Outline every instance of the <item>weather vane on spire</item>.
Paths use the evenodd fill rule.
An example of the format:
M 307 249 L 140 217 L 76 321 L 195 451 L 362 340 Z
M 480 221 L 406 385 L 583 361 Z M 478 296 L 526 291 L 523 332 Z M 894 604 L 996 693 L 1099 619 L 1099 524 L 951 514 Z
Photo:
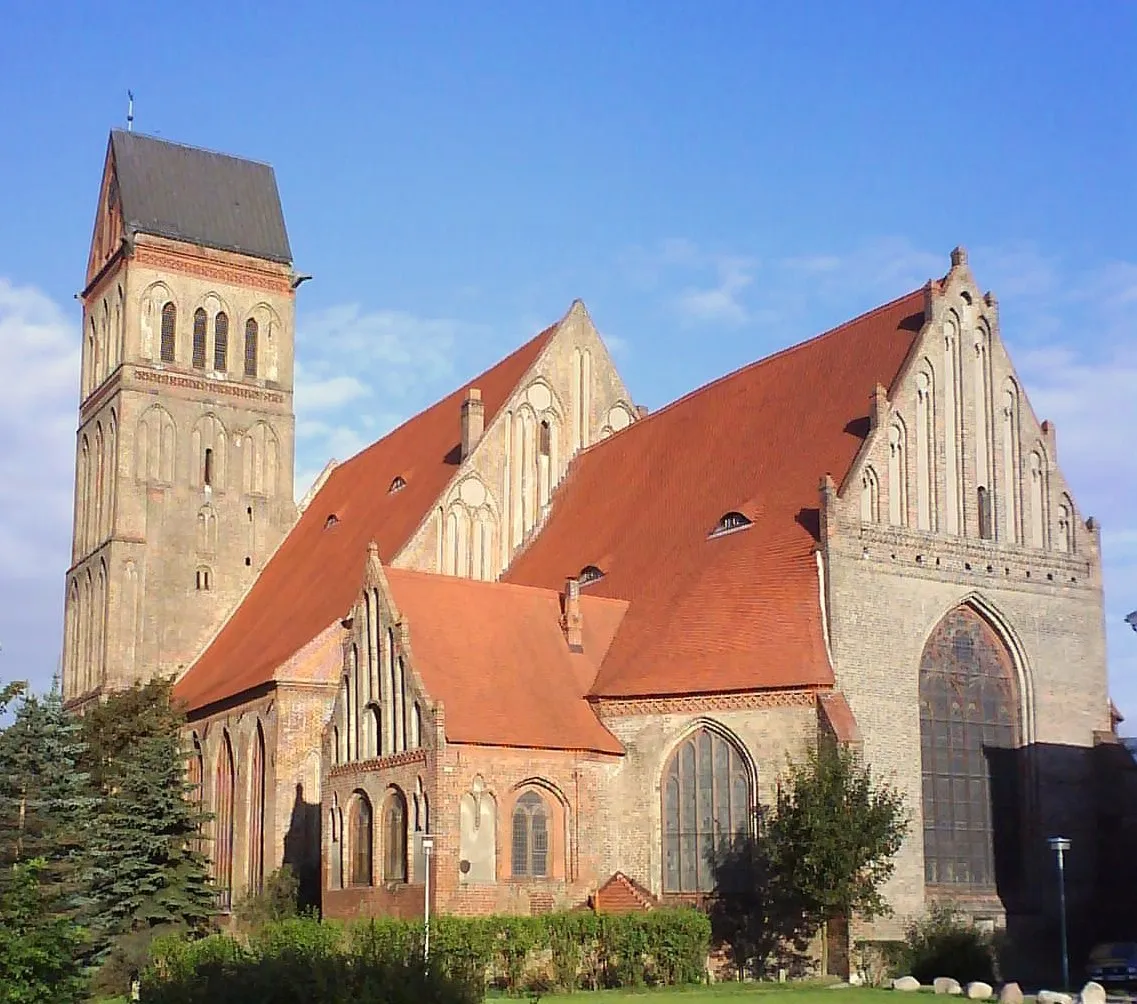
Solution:
M 134 117 L 133 108 L 134 100 L 132 91 L 128 90 L 128 103 L 127 126 L 128 131 L 132 131 L 133 127 L 133 121 Z

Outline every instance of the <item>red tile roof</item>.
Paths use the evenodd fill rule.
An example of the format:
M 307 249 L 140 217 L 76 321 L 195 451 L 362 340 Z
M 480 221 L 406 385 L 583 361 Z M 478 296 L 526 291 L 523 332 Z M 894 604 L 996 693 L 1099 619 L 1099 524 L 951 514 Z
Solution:
M 361 582 L 361 558 L 371 540 L 378 542 L 381 559 L 386 563 L 408 541 L 457 470 L 455 455 L 460 439 L 460 407 L 468 386 L 480 388 L 487 427 L 557 329 L 554 324 L 490 369 L 333 470 L 222 630 L 174 688 L 191 711 L 271 681 L 276 668 L 352 608 Z M 387 490 L 396 476 L 405 479 L 406 486 L 392 494 Z M 324 528 L 332 514 L 337 520 L 333 527 Z
M 642 912 L 650 911 L 658 906 L 658 900 L 650 891 L 620 871 L 616 871 L 598 890 L 592 902 L 596 912 L 615 913 Z
M 628 605 L 625 601 L 582 596 L 583 653 L 571 653 L 561 623 L 561 594 L 557 591 L 479 581 L 388 567 L 385 571 L 399 613 L 408 623 L 414 664 L 431 698 L 444 704 L 446 737 L 449 742 L 623 753 L 621 743 L 601 724 L 585 697 Z
M 923 324 L 923 291 L 916 291 L 816 338 L 737 371 L 652 414 L 578 456 L 555 496 L 544 528 L 506 571 L 507 581 L 553 587 L 588 564 L 599 564 L 605 576 L 584 589 L 587 594 L 626 598 L 632 603 L 594 685 L 593 695 L 617 697 L 832 685 L 833 679 L 823 636 L 816 557 L 820 476 L 829 472 L 840 485 L 865 437 L 870 394 L 878 382 L 890 387 Z M 708 533 L 728 511 L 740 511 L 753 521 L 750 527 L 708 540 Z

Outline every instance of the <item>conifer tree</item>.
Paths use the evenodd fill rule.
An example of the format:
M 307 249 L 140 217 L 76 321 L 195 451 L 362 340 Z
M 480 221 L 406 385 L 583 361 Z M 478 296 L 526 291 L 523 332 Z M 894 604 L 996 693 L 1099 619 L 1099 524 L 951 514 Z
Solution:
M 57 679 L 45 697 L 26 696 L 21 700 L 12 723 L 0 733 L 0 867 L 0 884 L 12 877 L 11 865 L 38 858 L 36 879 L 39 898 L 52 915 L 75 918 L 83 907 L 88 865 L 87 847 L 99 801 L 88 776 L 79 766 L 86 752 L 81 725 L 64 709 Z
M 171 926 L 199 931 L 206 926 L 215 907 L 205 859 L 195 845 L 203 819 L 186 778 L 184 757 L 176 732 L 144 736 L 130 747 L 126 758 L 112 761 L 106 766 L 115 779 L 98 820 L 93 847 L 94 864 L 92 890 L 96 904 L 95 927 L 103 941 L 102 955 L 106 956 L 115 940 L 140 932 Z

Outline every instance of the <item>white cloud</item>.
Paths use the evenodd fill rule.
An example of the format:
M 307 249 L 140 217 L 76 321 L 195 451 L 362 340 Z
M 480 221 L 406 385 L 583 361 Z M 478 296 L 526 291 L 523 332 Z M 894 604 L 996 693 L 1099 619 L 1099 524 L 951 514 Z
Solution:
M 78 328 L 51 299 L 33 287 L 17 286 L 0 277 L 0 371 L 6 378 L 0 400 L 0 428 L 4 429 L 5 447 L 0 452 L 0 680 L 30 678 L 38 689 L 46 686 L 57 667 L 61 632 L 63 583 L 69 557 L 79 365 Z
M 691 322 L 702 323 L 721 323 L 737 325 L 747 321 L 749 314 L 741 296 L 753 282 L 754 261 L 746 258 L 730 257 L 719 257 L 714 264 L 717 274 L 717 283 L 709 288 L 689 287 L 680 292 L 676 298 L 676 305 L 682 317 Z
M 368 396 L 369 390 L 360 380 L 353 376 L 335 376 L 322 379 L 309 377 L 307 370 L 297 363 L 295 374 L 295 398 L 297 411 L 312 412 L 335 409 L 359 398 Z

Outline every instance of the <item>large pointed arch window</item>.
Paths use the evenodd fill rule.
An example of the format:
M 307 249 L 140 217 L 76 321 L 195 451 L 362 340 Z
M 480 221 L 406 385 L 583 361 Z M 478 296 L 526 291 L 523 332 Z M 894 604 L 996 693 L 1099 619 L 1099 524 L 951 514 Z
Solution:
M 214 318 L 214 370 L 221 372 L 227 371 L 228 363 L 228 339 L 229 323 L 227 314 L 220 312 Z
M 266 800 L 265 744 L 262 727 L 258 721 L 254 738 L 250 782 L 248 877 L 249 893 L 258 894 L 262 891 L 264 875 L 264 835 Z
M 664 893 L 700 893 L 713 891 L 715 883 L 714 867 L 717 853 L 731 840 L 748 832 L 753 800 L 751 780 L 742 751 L 731 740 L 708 728 L 703 728 L 690 735 L 674 752 L 663 773 L 663 843 Z
M 213 875 L 219 909 L 223 912 L 229 912 L 232 902 L 234 826 L 235 769 L 233 752 L 228 733 L 223 733 L 217 760 L 215 782 L 215 806 Z
M 972 606 L 962 606 L 948 613 L 931 634 L 922 654 L 919 677 L 922 757 L 925 881 L 930 885 L 951 887 L 954 891 L 993 892 L 996 885 L 994 820 L 998 817 L 1010 829 L 1017 812 L 1012 793 L 1005 790 L 1005 763 L 999 751 L 1017 746 L 1019 730 L 1019 697 L 1012 655 L 987 621 Z M 993 794 L 1011 798 L 1007 805 L 993 806 Z
M 519 797 L 514 809 L 512 819 L 511 862 L 513 877 L 546 877 L 548 873 L 549 829 L 549 813 L 544 799 L 534 791 L 527 791 Z

